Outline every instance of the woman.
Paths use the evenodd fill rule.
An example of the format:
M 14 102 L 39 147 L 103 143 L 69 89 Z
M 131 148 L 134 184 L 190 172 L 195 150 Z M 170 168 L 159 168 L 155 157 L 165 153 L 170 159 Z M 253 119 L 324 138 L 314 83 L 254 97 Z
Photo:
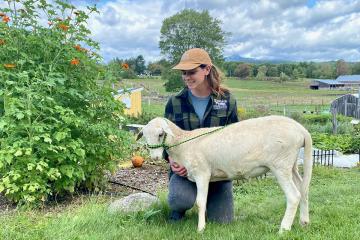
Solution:
M 209 55 L 205 50 L 198 48 L 187 50 L 183 55 L 180 61 L 173 69 L 181 70 L 183 79 L 186 85 L 184 89 L 176 95 L 171 97 L 167 103 L 165 110 L 165 117 L 184 130 L 191 130 L 204 127 L 224 126 L 238 121 L 236 101 L 229 91 L 220 85 L 220 76 Z M 194 205 L 196 198 L 196 184 L 190 181 L 186 178 L 187 170 L 172 160 L 165 156 L 169 161 L 171 169 L 170 173 L 168 202 L 171 210 L 170 220 L 175 221 L 181 220 L 185 216 L 185 211 L 189 209 Z M 223 223 L 227 223 L 232 221 L 234 217 L 232 185 L 231 181 L 210 182 L 207 203 L 207 219 Z

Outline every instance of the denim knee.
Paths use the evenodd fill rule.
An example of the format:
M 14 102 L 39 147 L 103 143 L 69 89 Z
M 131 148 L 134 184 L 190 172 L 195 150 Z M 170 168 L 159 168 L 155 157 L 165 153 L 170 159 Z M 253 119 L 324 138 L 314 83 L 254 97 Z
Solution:
M 187 210 L 193 207 L 194 204 L 196 199 L 196 184 L 190 181 L 186 178 L 173 174 L 170 179 L 169 184 L 169 189 L 168 202 L 171 210 L 182 212 Z

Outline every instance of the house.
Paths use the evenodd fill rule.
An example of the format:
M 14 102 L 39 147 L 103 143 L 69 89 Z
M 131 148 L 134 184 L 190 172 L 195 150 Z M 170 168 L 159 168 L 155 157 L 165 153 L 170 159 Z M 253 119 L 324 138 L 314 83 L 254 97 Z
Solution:
M 342 75 L 334 79 L 313 79 L 313 80 L 310 85 L 310 88 L 315 90 L 322 89 L 349 89 L 356 88 L 360 87 L 360 75 Z
M 142 111 L 142 107 L 141 102 L 142 102 L 142 98 L 141 91 L 144 89 L 141 87 L 139 88 L 133 88 L 121 89 L 117 90 L 117 92 L 114 96 L 115 99 L 120 101 L 124 103 L 125 105 L 124 113 L 128 115 L 137 117 L 137 116 L 141 115 Z

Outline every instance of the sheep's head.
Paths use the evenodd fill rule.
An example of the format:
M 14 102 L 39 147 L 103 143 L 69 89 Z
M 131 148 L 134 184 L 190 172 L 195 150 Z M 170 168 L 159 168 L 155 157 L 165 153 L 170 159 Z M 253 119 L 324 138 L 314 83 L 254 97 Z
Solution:
M 152 159 L 160 159 L 162 158 L 165 145 L 165 138 L 170 136 L 174 136 L 174 135 L 169 126 L 167 122 L 168 121 L 163 118 L 155 118 L 150 121 L 140 132 L 137 137 L 137 140 L 141 138 L 142 136 L 144 137 Z

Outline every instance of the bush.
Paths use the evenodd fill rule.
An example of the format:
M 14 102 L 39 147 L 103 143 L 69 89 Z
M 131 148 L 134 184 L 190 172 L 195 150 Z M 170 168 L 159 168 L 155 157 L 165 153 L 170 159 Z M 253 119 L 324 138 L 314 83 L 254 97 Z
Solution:
M 96 12 L 96 8 L 88 7 L 87 12 L 78 10 L 73 6 L 58 0 L 54 6 L 44 1 L 36 1 L 37 9 L 33 0 L 21 0 L 21 9 L 15 9 L 16 3 L 13 9 L 0 9 L 4 16 L 0 24 L 0 103 L 3 110 L 0 114 L 0 191 L 16 203 L 34 204 L 46 201 L 50 196 L 72 192 L 81 187 L 97 191 L 105 184 L 104 171 L 115 169 L 116 160 L 125 156 L 129 143 L 127 133 L 121 131 L 118 127 L 123 116 L 121 103 L 114 100 L 108 83 L 97 87 L 98 78 L 101 74 L 97 63 L 100 59 L 97 54 L 98 44 L 86 36 L 90 33 L 85 24 L 89 14 Z M 38 11 L 43 11 L 48 17 L 48 26 L 41 25 Z M 91 49 L 85 49 L 81 44 Z M 58 17 L 69 15 L 65 18 Z
M 181 74 L 180 72 L 176 70 L 166 69 L 162 74 L 161 78 L 165 81 L 164 85 L 167 92 L 175 92 L 181 90 L 185 85 L 182 79 Z
M 340 151 L 344 153 L 358 153 L 358 152 L 360 148 L 360 136 L 356 136 L 347 134 L 339 135 L 334 135 L 322 133 L 312 133 L 313 142 L 315 147 L 326 150 L 329 150 L 334 149 Z

